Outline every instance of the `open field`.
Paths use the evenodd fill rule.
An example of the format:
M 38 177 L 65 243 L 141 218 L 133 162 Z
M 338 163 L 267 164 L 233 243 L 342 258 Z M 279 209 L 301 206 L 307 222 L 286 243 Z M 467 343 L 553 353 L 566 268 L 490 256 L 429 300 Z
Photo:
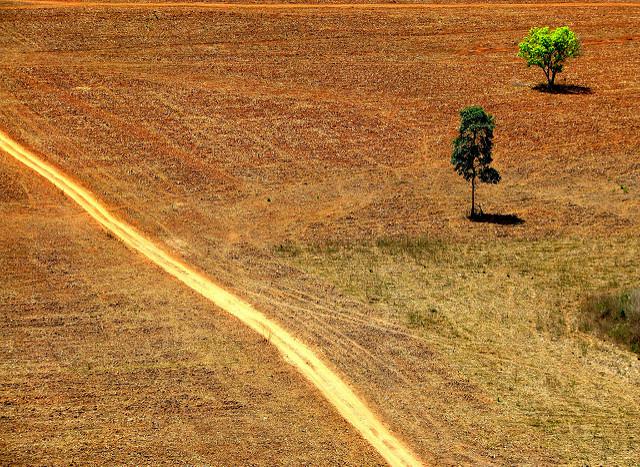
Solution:
M 283 458 L 292 464 L 326 464 L 379 465 L 383 461 L 291 368 L 282 365 L 280 357 L 268 342 L 211 307 L 209 303 L 131 253 L 115 239 L 96 229 L 79 209 L 17 164 L 3 158 L 0 165 L 3 186 L 0 212 L 7 221 L 0 230 L 0 270 L 2 274 L 0 333 L 0 463 L 23 464 L 120 463 L 181 463 L 225 465 L 279 463 Z
M 226 290 L 197 269 L 185 263 L 166 249 L 108 211 L 107 207 L 90 192 L 78 184 L 74 180 L 14 141 L 5 134 L 0 133 L 0 149 L 59 189 L 63 194 L 71 199 L 110 235 L 195 292 L 207 299 L 216 307 L 234 317 L 241 323 L 255 332 L 280 352 L 282 358 L 308 380 L 347 422 L 391 465 L 417 466 L 422 464 L 406 445 L 390 432 L 383 422 L 368 408 L 366 404 L 340 376 L 308 347 L 276 322 L 244 300 Z
M 6 1 L 0 16 L 0 128 L 66 171 L 105 200 L 112 210 L 253 304 L 303 340 L 350 382 L 380 417 L 426 461 L 441 463 L 631 463 L 640 456 L 640 362 L 636 355 L 578 331 L 577 312 L 590 294 L 638 286 L 640 277 L 640 5 L 367 9 L 219 8 L 95 6 L 15 9 Z M 110 239 L 53 190 L 2 155 L 2 271 L 3 321 L 23 316 L 49 322 L 52 307 L 62 326 L 41 335 L 3 325 L 3 342 L 16 342 L 2 376 L 25 394 L 25 406 L 60 397 L 60 386 L 24 382 L 63 370 L 67 382 L 94 404 L 103 392 L 110 395 L 103 408 L 82 415 L 84 426 L 101 426 L 105 419 L 135 420 L 120 433 L 97 431 L 85 460 L 101 458 L 101 447 L 125 438 L 131 440 L 115 462 L 164 460 L 243 462 L 377 463 L 379 459 L 266 344 Z M 505 180 L 499 186 L 479 188 L 484 212 L 514 214 L 525 221 L 518 226 L 467 223 L 468 187 L 451 169 L 449 158 L 460 107 L 480 103 L 497 118 L 495 161 Z M 584 94 L 549 95 L 531 89 L 544 77 L 515 58 L 517 41 L 535 24 L 570 25 L 583 39 L 585 55 L 571 64 L 559 79 L 587 88 Z M 203 423 L 194 428 L 169 417 L 157 392 L 136 388 L 137 403 L 127 403 L 129 372 L 148 364 L 178 411 L 185 405 L 180 396 L 236 400 L 248 380 L 261 400 L 244 404 L 241 429 L 215 411 L 192 408 Z M 69 436 L 53 442 L 62 462 L 80 454 L 71 451 L 81 429 L 62 413 L 53 422 L 38 418 L 9 435 L 16 419 L 4 420 L 0 438 L 11 454 L 32 461 L 25 433 L 40 437 L 70 422 Z M 266 434 L 259 424 L 262 409 L 287 419 Z M 186 434 L 158 452 L 155 448 L 174 423 Z M 216 458 L 229 436 L 240 445 L 236 458 Z M 25 349 L 53 340 L 46 353 L 29 355 Z M 291 437 L 296 443 L 272 449 L 269 442 Z M 141 340 L 139 351 L 120 329 Z M 2 400 L 15 398 L 14 388 L 3 389 Z M 288 407 L 289 384 L 297 396 Z M 161 432 L 150 431 L 157 416 Z M 112 370 L 122 379 L 104 378 Z

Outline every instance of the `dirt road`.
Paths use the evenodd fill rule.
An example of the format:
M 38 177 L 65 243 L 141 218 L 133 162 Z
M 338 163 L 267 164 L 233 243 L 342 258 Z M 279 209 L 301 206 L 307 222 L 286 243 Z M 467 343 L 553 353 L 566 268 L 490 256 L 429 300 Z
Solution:
M 358 430 L 365 439 L 392 465 L 422 465 L 417 457 L 395 437 L 367 407 L 339 376 L 325 364 L 306 346 L 249 304 L 218 286 L 205 276 L 170 254 L 126 223 L 116 218 L 89 192 L 66 175 L 11 139 L 8 135 L 0 132 L 0 149 L 30 168 L 52 183 L 72 199 L 105 228 L 131 248 L 137 251 L 183 283 L 238 319 L 265 338 L 279 350 L 287 362 L 294 366 L 306 378 L 315 385 L 328 401 L 332 403 L 341 415 Z

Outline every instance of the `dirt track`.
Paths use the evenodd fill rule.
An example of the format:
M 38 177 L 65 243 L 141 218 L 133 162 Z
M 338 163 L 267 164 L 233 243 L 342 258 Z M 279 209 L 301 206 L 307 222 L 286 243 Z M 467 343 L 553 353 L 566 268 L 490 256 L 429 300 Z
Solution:
M 77 184 L 64 174 L 15 142 L 0 131 L 0 149 L 24 164 L 55 185 L 76 202 L 106 229 L 116 236 L 131 248 L 141 253 L 164 270 L 238 319 L 268 340 L 280 351 L 286 360 L 300 371 L 337 409 L 342 416 L 357 429 L 366 440 L 392 465 L 422 465 L 418 458 L 390 433 L 349 387 L 308 348 L 271 320 L 247 303 L 216 285 L 203 275 L 164 251 L 127 224 L 117 219 L 89 192 Z
M 499 9 L 569 7 L 593 8 L 608 7 L 640 8 L 640 2 L 553 2 L 531 3 L 457 3 L 453 4 L 439 3 L 407 3 L 403 4 L 395 3 L 249 3 L 196 2 L 130 2 L 60 1 L 50 0 L 40 1 L 33 1 L 19 2 L 15 5 L 0 7 L 4 9 L 23 8 L 43 8 L 54 7 L 58 8 L 99 7 L 126 9 L 131 8 L 139 9 L 146 8 L 187 8 L 210 9 L 329 9 L 334 10 L 341 9 L 352 10 L 356 9 L 369 10 L 391 9 L 395 10 L 400 9 Z

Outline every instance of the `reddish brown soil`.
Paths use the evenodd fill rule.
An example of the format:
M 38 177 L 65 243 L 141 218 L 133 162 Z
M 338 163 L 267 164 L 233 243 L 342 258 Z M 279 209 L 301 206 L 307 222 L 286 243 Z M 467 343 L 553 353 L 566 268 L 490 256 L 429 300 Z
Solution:
M 464 244 L 475 242 L 616 239 L 634 238 L 640 226 L 640 60 L 640 8 L 604 6 L 600 8 L 401 9 L 395 10 L 223 10 L 179 8 L 112 8 L 4 10 L 0 18 L 0 127 L 68 172 L 105 199 L 113 209 L 291 329 L 341 371 L 383 418 L 425 458 L 445 462 L 552 463 L 580 459 L 566 457 L 572 446 L 555 437 L 547 445 L 529 442 L 545 430 L 509 417 L 479 379 L 458 370 L 450 355 L 405 326 L 404 319 L 393 314 L 404 306 L 400 301 L 384 312 L 345 293 L 338 285 L 273 254 L 280 245 L 367 244 L 381 237 L 420 236 Z M 514 213 L 526 222 L 520 225 L 469 224 L 465 217 L 469 187 L 454 174 L 448 161 L 460 107 L 480 103 L 497 118 L 495 161 L 505 180 L 496 187 L 480 187 L 480 202 L 487 213 Z M 527 69 L 515 55 L 518 40 L 535 24 L 569 24 L 585 42 L 585 55 L 568 66 L 560 81 L 589 88 L 582 94 L 544 94 L 531 89 L 542 80 L 542 72 Z M 627 453 L 617 450 L 621 462 L 638 447 L 629 440 Z M 518 357 L 495 358 L 517 367 Z M 447 343 L 453 355 L 458 342 Z
M 224 465 L 277 464 L 285 459 L 292 464 L 381 464 L 375 452 L 317 395 L 315 389 L 281 361 L 276 351 L 266 342 L 135 255 L 87 221 L 87 217 L 55 190 L 4 157 L 0 165 L 3 186 L 0 211 L 7 222 L 0 231 L 0 270 L 3 278 L 0 293 L 0 372 L 0 462 L 11 464 L 49 464 L 90 463 L 113 464 L 183 463 Z

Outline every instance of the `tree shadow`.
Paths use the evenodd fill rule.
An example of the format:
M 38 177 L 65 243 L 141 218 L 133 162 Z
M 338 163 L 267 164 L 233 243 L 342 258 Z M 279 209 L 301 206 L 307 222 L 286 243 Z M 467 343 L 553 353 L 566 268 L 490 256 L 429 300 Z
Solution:
M 483 213 L 479 213 L 472 216 L 467 217 L 473 222 L 484 223 L 488 223 L 502 225 L 519 225 L 525 222 L 522 218 L 514 214 L 499 214 Z
M 557 84 L 550 88 L 545 84 L 541 83 L 533 87 L 533 89 L 539 92 L 551 94 L 559 94 L 582 95 L 593 94 L 592 88 L 585 86 L 573 85 Z

